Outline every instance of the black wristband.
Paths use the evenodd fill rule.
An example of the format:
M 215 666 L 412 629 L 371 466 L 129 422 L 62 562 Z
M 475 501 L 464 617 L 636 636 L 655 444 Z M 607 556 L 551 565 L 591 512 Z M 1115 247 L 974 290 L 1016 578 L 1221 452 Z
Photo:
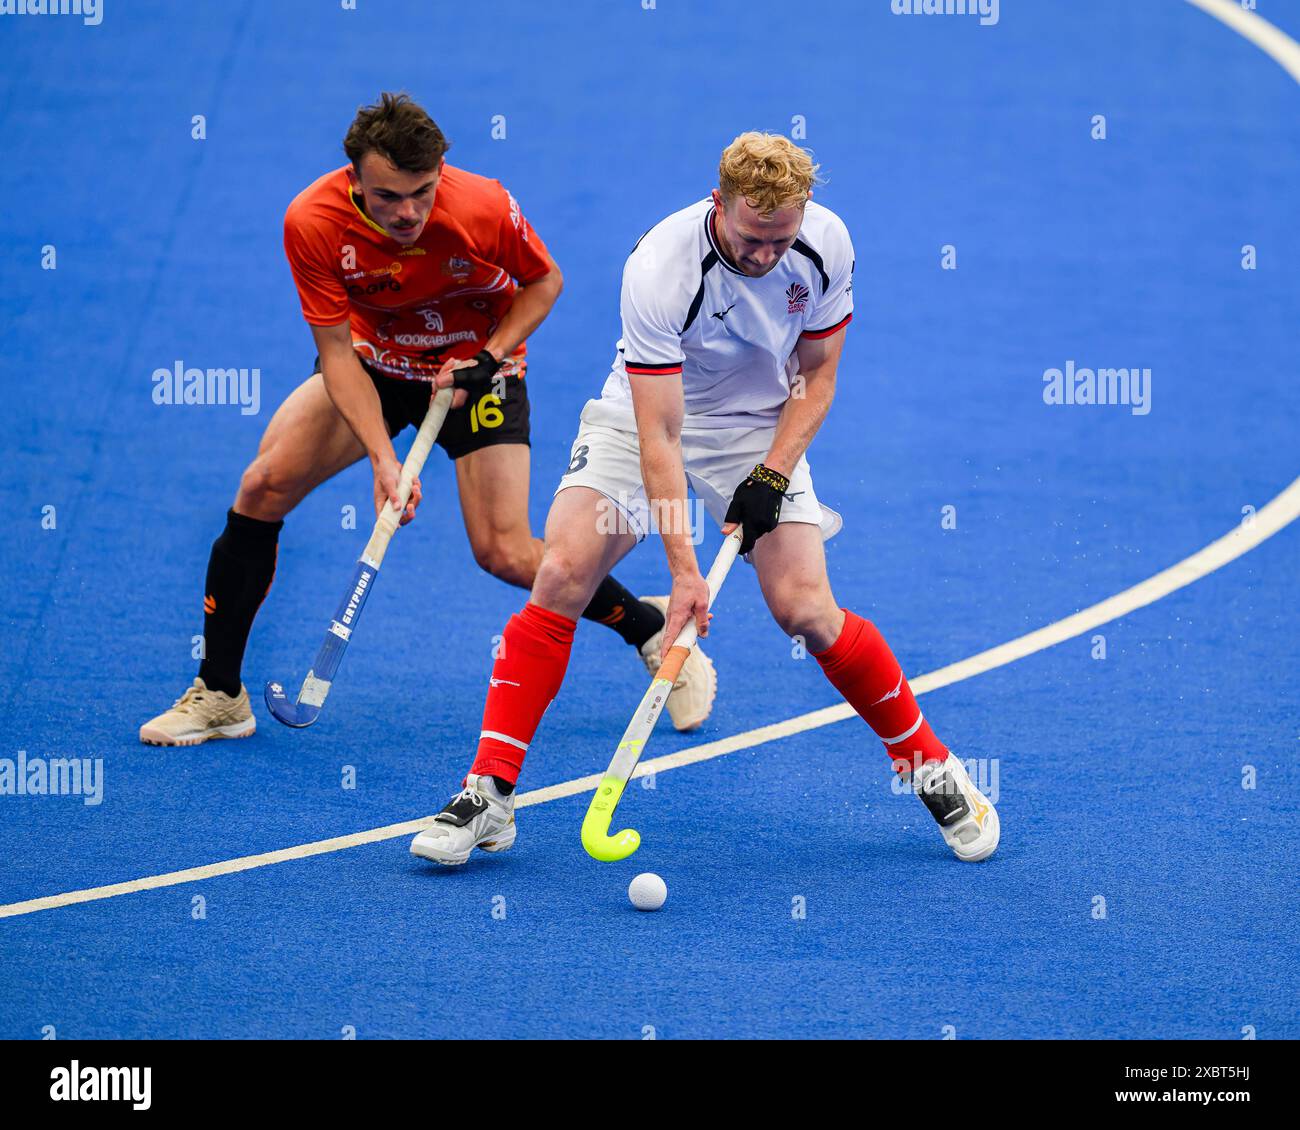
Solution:
M 487 350 L 483 349 L 473 358 L 475 365 L 453 369 L 453 387 L 458 389 L 462 388 L 476 391 L 484 388 L 490 384 L 503 363 Z

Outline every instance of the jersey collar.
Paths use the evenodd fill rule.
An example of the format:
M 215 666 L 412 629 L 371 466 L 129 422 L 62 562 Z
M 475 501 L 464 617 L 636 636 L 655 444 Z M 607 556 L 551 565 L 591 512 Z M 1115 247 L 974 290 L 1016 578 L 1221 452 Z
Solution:
M 734 265 L 724 250 L 716 236 L 715 225 L 716 204 L 710 208 L 705 218 L 704 224 L 707 239 L 711 248 L 717 256 L 719 261 L 724 268 L 732 273 L 743 277 L 747 277 L 744 272 Z
M 391 235 L 371 218 L 363 209 L 357 199 L 350 185 L 346 185 L 348 199 L 359 217 L 372 229 L 388 239 L 392 239 Z

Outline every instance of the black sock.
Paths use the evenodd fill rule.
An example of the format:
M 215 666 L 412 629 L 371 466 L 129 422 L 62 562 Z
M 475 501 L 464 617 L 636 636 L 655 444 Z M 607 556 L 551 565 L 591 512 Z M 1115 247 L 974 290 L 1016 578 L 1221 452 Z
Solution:
M 637 599 L 610 575 L 602 581 L 581 617 L 610 626 L 628 643 L 639 648 L 664 627 L 664 615 L 654 607 Z
M 254 618 L 269 589 L 275 570 L 279 534 L 284 522 L 268 522 L 238 514 L 233 509 L 228 511 L 226 528 L 213 544 L 206 577 L 204 604 L 205 613 L 204 656 L 198 673 L 208 688 L 235 696 L 240 691 L 242 659 Z
M 514 784 L 496 776 L 491 777 L 499 793 L 503 796 L 507 796 L 514 792 L 515 786 Z

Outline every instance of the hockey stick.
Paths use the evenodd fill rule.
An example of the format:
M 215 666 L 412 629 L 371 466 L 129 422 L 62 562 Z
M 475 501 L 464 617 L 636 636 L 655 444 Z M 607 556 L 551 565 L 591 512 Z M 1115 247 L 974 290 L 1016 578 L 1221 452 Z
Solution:
M 610 764 L 591 801 L 582 825 L 582 843 L 589 855 L 600 861 L 619 861 L 633 854 L 640 845 L 640 834 L 630 827 L 611 837 L 608 833 L 615 809 L 648 741 L 681 669 L 696 641 L 697 635 L 695 620 L 691 618 L 682 629 L 666 655 L 626 729 Z M 738 529 L 727 537 L 717 554 L 706 578 L 711 607 L 736 557 L 742 540 L 742 531 Z
M 440 431 L 451 404 L 454 390 L 446 387 L 435 394 L 402 466 L 397 492 L 399 505 L 387 501 L 376 522 L 369 540 L 357 563 L 353 579 L 325 635 L 324 640 L 295 700 L 290 702 L 280 681 L 266 683 L 264 694 L 267 707 L 277 720 L 291 727 L 300 728 L 311 725 L 318 717 L 393 535 L 398 527 L 412 488 Z

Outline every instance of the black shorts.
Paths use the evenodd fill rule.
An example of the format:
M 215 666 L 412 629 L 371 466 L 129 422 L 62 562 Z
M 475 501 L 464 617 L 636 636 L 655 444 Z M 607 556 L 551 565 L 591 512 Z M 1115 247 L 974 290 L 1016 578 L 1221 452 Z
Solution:
M 498 444 L 530 444 L 530 408 L 525 378 L 505 377 L 505 397 L 499 399 L 492 391 L 469 400 L 463 406 L 449 411 L 436 442 L 453 461 L 486 447 Z M 419 427 L 427 412 L 433 387 L 430 382 L 389 377 L 370 366 L 364 358 L 357 357 L 376 387 L 390 436 L 394 437 L 409 425 Z M 320 361 L 317 357 L 315 372 L 320 372 Z

